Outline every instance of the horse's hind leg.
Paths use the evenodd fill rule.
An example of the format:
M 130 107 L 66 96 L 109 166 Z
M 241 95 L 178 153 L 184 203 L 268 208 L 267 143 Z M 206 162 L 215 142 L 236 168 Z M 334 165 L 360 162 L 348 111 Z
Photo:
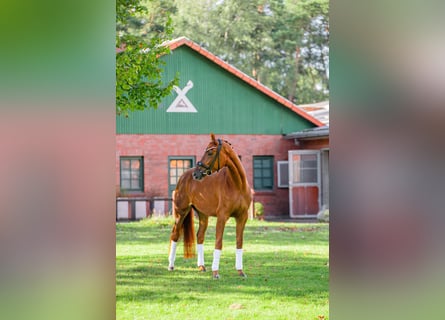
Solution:
M 203 244 L 205 239 L 205 233 L 207 229 L 208 225 L 208 216 L 198 212 L 199 220 L 199 227 L 197 233 L 197 248 L 198 256 L 197 263 L 199 270 L 205 272 L 206 270 L 204 260 L 204 248 Z
M 236 220 L 236 266 L 235 264 L 236 270 L 237 270 L 239 275 L 243 277 L 247 277 L 243 270 L 243 235 L 248 216 L 247 213 L 246 215 L 242 215 L 237 217 Z

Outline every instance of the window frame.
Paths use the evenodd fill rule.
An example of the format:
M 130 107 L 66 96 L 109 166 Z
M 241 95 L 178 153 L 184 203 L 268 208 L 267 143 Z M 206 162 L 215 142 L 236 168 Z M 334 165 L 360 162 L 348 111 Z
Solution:
M 196 157 L 194 156 L 168 156 L 167 164 L 168 176 L 168 183 L 169 189 L 172 188 L 173 185 L 176 186 L 177 182 L 182 174 L 186 171 L 183 167 L 184 171 L 181 175 L 175 175 L 176 179 L 177 179 L 175 184 L 172 184 L 171 181 L 172 176 L 171 171 L 172 167 L 170 165 L 172 160 L 190 160 L 191 162 L 191 167 L 186 169 L 194 168 L 196 161 Z M 177 171 L 177 166 L 176 169 Z
M 142 156 L 121 156 L 119 166 L 120 164 L 120 180 L 119 182 L 121 191 L 129 193 L 137 193 L 144 192 L 144 157 Z M 131 179 L 132 171 L 133 171 L 131 167 L 131 161 L 135 161 L 133 160 L 138 160 L 140 163 L 139 170 L 138 168 L 139 174 L 139 187 L 137 188 L 132 188 L 132 181 L 136 179 Z M 129 179 L 123 178 L 123 173 L 122 175 L 123 169 L 122 162 L 126 160 L 130 160 L 130 177 Z M 130 181 L 130 188 L 124 188 L 123 185 L 123 180 L 127 180 Z
M 288 188 L 289 186 L 289 161 L 285 160 L 286 161 L 277 161 L 277 187 L 280 188 Z M 282 178 L 281 172 L 282 170 L 282 166 L 288 167 L 287 168 L 288 173 L 287 176 L 287 183 L 283 183 Z
M 256 155 L 258 156 L 253 156 L 252 160 L 253 182 L 253 189 L 256 191 L 262 192 L 263 191 L 267 192 L 269 191 L 273 191 L 275 186 L 274 179 L 274 156 L 266 155 Z M 255 166 L 255 160 L 267 160 L 265 159 L 270 160 L 270 167 L 265 167 L 261 165 L 261 167 L 257 168 Z M 271 183 L 271 187 L 264 187 L 264 180 L 267 180 L 265 179 L 270 179 Z M 263 174 L 263 171 L 268 168 L 270 176 L 265 177 Z M 261 179 L 261 184 L 259 187 L 256 183 L 257 179 Z M 260 176 L 258 176 L 258 173 L 260 173 Z M 257 171 L 260 170 L 262 171 Z
M 296 156 L 300 158 L 300 159 L 296 160 L 292 159 L 292 168 L 289 167 L 289 185 L 294 186 L 315 186 L 319 187 L 320 183 L 320 150 L 290 150 L 289 153 L 289 160 L 291 157 Z M 307 160 L 305 159 L 299 160 L 302 158 L 309 156 L 313 156 L 316 158 Z M 315 166 L 308 166 L 307 162 L 315 162 Z M 300 165 L 304 163 L 304 166 Z M 306 178 L 310 177 L 310 179 Z

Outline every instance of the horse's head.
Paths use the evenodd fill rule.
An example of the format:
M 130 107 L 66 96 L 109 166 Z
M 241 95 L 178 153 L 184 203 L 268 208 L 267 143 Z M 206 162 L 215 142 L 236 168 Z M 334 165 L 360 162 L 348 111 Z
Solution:
M 224 144 L 231 145 L 226 141 L 220 139 L 216 139 L 213 133 L 211 135 L 211 141 L 208 145 L 201 159 L 197 164 L 197 166 L 193 174 L 193 178 L 196 180 L 200 180 L 204 177 L 211 174 L 216 171 L 225 166 L 226 160 L 226 156 L 224 156 Z

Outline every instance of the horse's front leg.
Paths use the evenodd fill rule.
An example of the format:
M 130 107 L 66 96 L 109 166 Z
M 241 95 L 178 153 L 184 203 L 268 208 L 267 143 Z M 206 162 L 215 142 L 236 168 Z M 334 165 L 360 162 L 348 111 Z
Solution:
M 219 264 L 221 253 L 223 241 L 223 235 L 225 226 L 227 219 L 226 217 L 218 215 L 217 219 L 216 228 L 216 234 L 215 247 L 213 256 L 212 271 L 214 280 L 215 279 L 219 279 Z
M 204 245 L 203 245 L 205 238 L 205 233 L 207 229 L 208 225 L 208 216 L 202 214 L 198 212 L 199 220 L 199 227 L 197 233 L 197 248 L 198 256 L 197 263 L 199 270 L 200 271 L 205 272 L 206 270 L 204 260 Z
M 174 265 L 176 257 L 176 250 L 178 239 L 179 241 L 180 233 L 184 219 L 184 215 L 176 214 L 175 221 L 175 223 L 172 229 L 170 237 L 169 259 L 169 264 L 168 268 L 169 272 L 174 270 Z
M 243 270 L 243 235 L 248 216 L 247 214 L 240 216 L 236 218 L 236 266 L 235 264 L 236 270 L 237 270 L 239 275 L 243 277 L 247 277 Z

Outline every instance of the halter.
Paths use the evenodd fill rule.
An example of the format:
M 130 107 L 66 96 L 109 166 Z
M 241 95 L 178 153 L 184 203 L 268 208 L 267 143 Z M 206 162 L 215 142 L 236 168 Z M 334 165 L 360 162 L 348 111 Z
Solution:
M 193 176 L 196 180 L 200 180 L 201 179 L 205 176 L 207 175 L 211 175 L 215 162 L 218 161 L 218 167 L 217 171 L 221 170 L 220 169 L 220 159 L 219 157 L 222 146 L 222 140 L 218 138 L 218 143 L 217 147 L 211 147 L 205 150 L 205 152 L 207 152 L 213 149 L 217 148 L 217 151 L 209 166 L 207 166 L 201 162 L 202 161 L 197 162 L 197 167 Z M 199 169 L 202 168 L 206 170 L 202 171 Z

